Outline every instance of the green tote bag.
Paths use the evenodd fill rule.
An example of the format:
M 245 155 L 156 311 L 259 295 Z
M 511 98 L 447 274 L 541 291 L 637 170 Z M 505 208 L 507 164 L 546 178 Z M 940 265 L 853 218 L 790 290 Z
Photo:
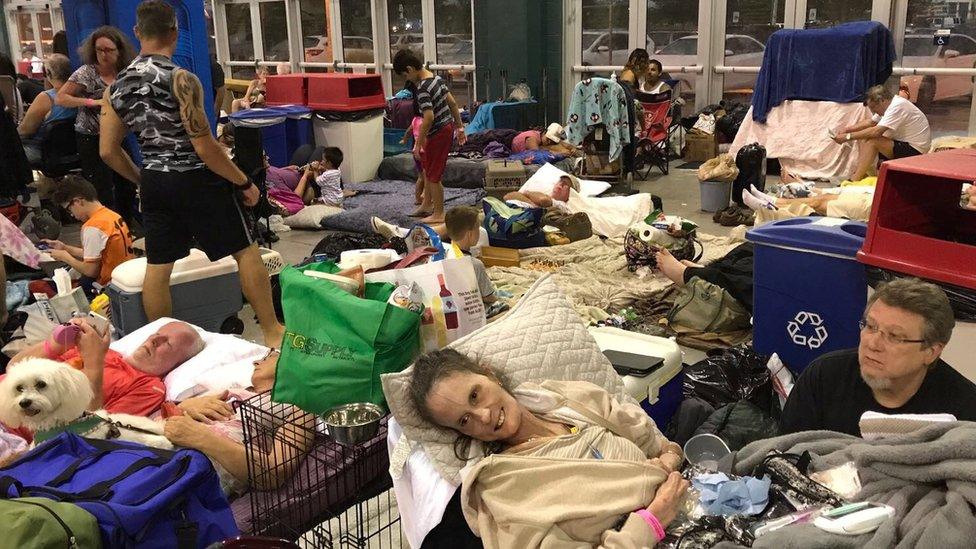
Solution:
M 386 303 L 395 286 L 387 283 L 366 283 L 363 299 L 348 293 L 329 281 L 305 275 L 306 270 L 334 273 L 340 271 L 332 262 L 320 262 L 297 268 L 287 267 L 280 275 L 286 330 L 272 395 L 275 401 L 293 404 L 308 412 L 320 414 L 335 406 L 355 402 L 369 402 L 385 407 L 385 400 L 379 375 L 403 370 L 415 359 L 421 348 L 420 332 L 421 314 Z

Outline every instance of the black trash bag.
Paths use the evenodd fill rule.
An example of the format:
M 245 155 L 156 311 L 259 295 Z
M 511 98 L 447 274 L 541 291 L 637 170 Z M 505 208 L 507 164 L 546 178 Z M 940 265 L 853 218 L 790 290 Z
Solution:
M 698 431 L 699 427 L 707 421 L 715 411 L 715 407 L 701 399 L 696 397 L 683 399 L 676 412 L 670 421 L 664 434 L 668 440 L 672 441 L 682 446 Z
M 774 395 L 769 373 L 766 367 L 768 358 L 753 351 L 751 345 L 743 345 L 735 347 L 708 351 L 707 358 L 684 369 L 685 376 L 683 388 L 683 394 L 685 399 L 698 397 L 716 409 L 741 400 L 748 400 L 757 406 L 760 410 L 769 411 L 773 410 Z
M 735 102 L 730 102 L 726 107 L 726 115 L 716 120 L 716 130 L 725 136 L 729 143 L 733 141 L 741 126 L 749 109 L 748 105 Z
M 761 191 L 765 191 L 766 169 L 766 149 L 758 143 L 751 143 L 741 148 L 738 152 L 736 158 L 736 163 L 739 173 L 732 186 L 732 200 L 741 207 L 745 207 L 742 197 L 742 191 L 752 185 Z
M 732 451 L 736 451 L 754 441 L 775 437 L 779 434 L 779 423 L 778 418 L 763 410 L 747 400 L 741 400 L 722 407 L 712 413 L 696 430 L 694 434 L 713 434 L 722 439 Z
M 946 293 L 957 320 L 968 322 L 976 322 L 976 290 L 964 288 L 949 284 L 931 280 L 926 280 L 937 285 Z M 901 278 L 911 277 L 912 275 L 903 274 L 876 267 L 868 266 L 866 270 L 868 283 L 872 288 L 876 288 L 882 283 Z
M 401 254 L 406 253 L 406 244 L 402 238 L 396 238 L 389 240 L 381 235 L 360 233 L 337 232 L 325 236 L 314 248 L 311 254 L 312 257 L 321 256 L 319 260 L 328 259 L 334 262 L 339 262 L 341 252 L 359 249 L 376 249 L 391 248 Z

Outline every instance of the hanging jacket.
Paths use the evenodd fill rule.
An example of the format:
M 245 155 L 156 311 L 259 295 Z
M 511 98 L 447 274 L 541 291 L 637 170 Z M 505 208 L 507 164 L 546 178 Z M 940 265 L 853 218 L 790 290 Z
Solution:
M 612 161 L 618 158 L 624 146 L 631 142 L 631 133 L 626 95 L 621 85 L 606 78 L 591 78 L 579 82 L 575 87 L 568 113 L 567 123 L 565 130 L 567 140 L 574 145 L 579 145 L 595 126 L 602 124 L 610 139 L 609 160 Z

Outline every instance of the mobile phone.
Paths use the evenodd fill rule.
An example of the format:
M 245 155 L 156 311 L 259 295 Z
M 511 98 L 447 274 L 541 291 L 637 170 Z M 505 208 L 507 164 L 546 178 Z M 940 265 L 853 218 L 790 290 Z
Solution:
M 110 321 L 105 317 L 93 312 L 89 312 L 86 319 L 100 334 L 105 334 L 110 328 Z
M 38 250 L 45 251 L 52 249 L 47 244 L 43 243 L 38 243 L 36 246 Z

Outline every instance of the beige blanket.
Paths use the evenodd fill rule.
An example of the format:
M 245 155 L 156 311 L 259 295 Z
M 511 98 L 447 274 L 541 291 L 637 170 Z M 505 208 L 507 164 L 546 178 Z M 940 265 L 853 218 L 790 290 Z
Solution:
M 856 170 L 858 144 L 837 145 L 828 135 L 828 130 L 832 129 L 836 131 L 864 120 L 870 116 L 868 109 L 859 103 L 846 104 L 822 101 L 810 101 L 788 100 L 770 110 L 766 124 L 753 122 L 750 108 L 728 152 L 734 157 L 738 150 L 748 144 L 757 142 L 766 148 L 768 158 L 778 158 L 783 169 L 794 175 L 808 179 L 848 177 Z
M 552 272 L 554 281 L 586 321 L 605 320 L 608 312 L 614 313 L 633 304 L 636 300 L 648 298 L 670 287 L 673 283 L 658 272 L 647 272 L 645 276 L 628 271 L 624 253 L 623 238 L 601 239 L 595 236 L 588 239 L 561 246 L 526 249 L 520 251 L 521 265 L 517 267 L 493 267 L 488 269 L 489 275 L 498 288 L 512 293 L 516 300 L 539 278 L 547 272 Z M 700 233 L 699 238 L 704 248 L 704 253 L 700 262 L 704 264 L 721 258 L 742 241 Z

